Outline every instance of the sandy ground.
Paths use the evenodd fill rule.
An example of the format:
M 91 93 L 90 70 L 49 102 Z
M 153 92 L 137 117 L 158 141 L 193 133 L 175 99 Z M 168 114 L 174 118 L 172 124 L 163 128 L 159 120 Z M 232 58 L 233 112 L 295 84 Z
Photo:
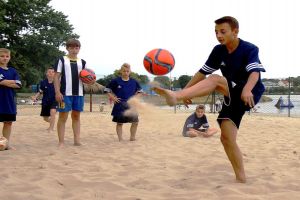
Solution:
M 44 131 L 48 125 L 39 117 L 40 107 L 29 106 L 18 110 L 17 122 L 13 123 L 13 131 L 11 141 L 16 150 L 0 151 L 1 179 L 0 200 L 32 200 L 55 199 L 80 200 L 84 199 L 133 200 L 161 200 L 165 199 L 176 200 L 226 199 L 231 200 L 279 200 L 283 199 L 294 200 L 300 199 L 300 127 L 299 118 L 287 118 L 245 115 L 238 136 L 238 142 L 243 153 L 245 168 L 248 180 L 246 184 L 236 183 L 233 171 L 219 140 L 220 132 L 209 138 L 185 138 L 180 135 L 184 121 L 191 111 L 178 110 L 176 114 L 171 110 L 162 110 L 153 106 L 144 105 L 140 108 L 140 120 L 136 141 L 129 143 L 129 124 L 124 125 L 124 136 L 125 142 L 118 142 L 115 130 L 115 124 L 111 122 L 110 107 L 105 104 L 101 113 L 98 105 L 93 106 L 94 113 L 88 112 L 89 108 L 87 104 L 81 118 L 82 141 L 86 145 L 78 147 L 73 146 L 73 139 L 70 118 L 67 123 L 66 136 L 66 146 L 62 149 L 57 148 L 57 133 Z M 207 114 L 211 126 L 218 127 L 216 120 L 217 114 Z

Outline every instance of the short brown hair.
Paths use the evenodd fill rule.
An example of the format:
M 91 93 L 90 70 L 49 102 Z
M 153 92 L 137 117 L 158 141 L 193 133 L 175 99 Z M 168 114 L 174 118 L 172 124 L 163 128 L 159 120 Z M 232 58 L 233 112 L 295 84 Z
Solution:
M 233 17 L 229 16 L 225 16 L 221 18 L 220 18 L 216 20 L 215 19 L 215 24 L 219 25 L 220 24 L 224 23 L 228 23 L 230 26 L 232 30 L 236 28 L 237 29 L 239 29 L 239 22 Z
M 125 68 L 130 69 L 131 68 L 130 65 L 131 64 L 125 63 L 121 66 L 121 69 Z
M 0 53 L 3 53 L 1 52 L 6 53 L 10 54 L 11 53 L 9 49 L 4 48 L 0 48 Z
M 81 44 L 79 40 L 72 38 L 68 40 L 67 40 L 66 44 L 66 48 L 73 47 L 77 47 L 75 46 L 81 47 Z
M 202 109 L 200 110 L 205 110 L 205 105 L 201 104 L 197 106 L 196 109 L 197 110 Z

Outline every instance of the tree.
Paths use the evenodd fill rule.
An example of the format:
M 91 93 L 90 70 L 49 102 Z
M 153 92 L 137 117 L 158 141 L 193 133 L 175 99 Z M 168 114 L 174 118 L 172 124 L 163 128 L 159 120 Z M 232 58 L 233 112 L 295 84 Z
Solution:
M 0 0 L 0 46 L 5 47 L 10 49 L 12 53 L 11 65 L 17 68 L 24 86 L 39 82 L 38 81 L 42 78 L 47 67 L 52 66 L 56 58 L 65 54 L 61 51 L 59 49 L 68 38 L 78 38 L 79 36 L 73 33 L 73 26 L 69 24 L 67 17 L 61 12 L 55 11 L 49 4 L 50 0 Z
M 113 74 L 108 75 L 101 79 L 97 80 L 97 84 L 98 83 L 105 86 L 113 79 L 119 76 L 120 76 L 120 74 L 119 70 L 115 70 Z M 144 75 L 140 75 L 136 73 L 132 72 L 131 71 L 130 77 L 133 78 L 138 81 L 141 85 L 146 84 L 150 81 L 149 80 L 148 76 Z
M 179 84 L 181 88 L 184 88 L 191 79 L 192 77 L 193 76 L 183 75 L 179 77 L 178 80 Z
M 171 85 L 171 81 L 169 77 L 167 76 L 157 76 L 154 78 L 154 82 L 155 81 L 159 83 L 160 83 L 163 88 L 167 88 L 169 89 Z

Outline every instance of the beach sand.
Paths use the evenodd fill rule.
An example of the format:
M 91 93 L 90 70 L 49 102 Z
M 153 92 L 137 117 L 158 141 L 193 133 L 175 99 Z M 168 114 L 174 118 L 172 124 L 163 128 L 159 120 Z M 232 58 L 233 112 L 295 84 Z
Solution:
M 81 136 L 84 146 L 74 147 L 70 116 L 66 126 L 66 146 L 62 149 L 57 148 L 58 141 L 56 132 L 49 133 L 45 130 L 48 125 L 39 117 L 40 108 L 35 106 L 19 109 L 17 119 L 13 126 L 11 141 L 16 150 L 0 151 L 0 162 L 1 166 L 0 177 L 1 182 L 0 193 L 0 200 L 42 200 L 46 199 L 83 200 L 103 199 L 114 200 L 213 200 L 218 199 L 227 200 L 279 200 L 283 199 L 294 200 L 300 199 L 300 127 L 299 118 L 295 118 L 245 115 L 238 135 L 238 143 L 243 153 L 247 180 L 245 184 L 236 183 L 234 173 L 226 156 L 219 138 L 220 132 L 209 138 L 185 138 L 181 136 L 182 127 L 186 118 L 192 111 L 177 110 L 176 115 L 173 110 L 164 110 L 151 106 L 140 112 L 140 121 L 137 134 L 137 140 L 133 142 L 128 141 L 130 124 L 124 124 L 124 136 L 125 142 L 118 142 L 114 124 L 111 120 L 109 105 L 103 105 L 103 112 L 99 112 L 99 106 L 94 105 L 94 112 L 88 112 L 89 107 L 87 104 L 81 118 Z M 216 120 L 217 114 L 206 113 L 211 126 L 218 127 Z

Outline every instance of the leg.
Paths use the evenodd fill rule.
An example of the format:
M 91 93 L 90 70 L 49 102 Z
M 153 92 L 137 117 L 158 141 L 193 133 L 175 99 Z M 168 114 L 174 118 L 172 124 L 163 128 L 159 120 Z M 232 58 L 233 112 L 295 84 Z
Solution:
M 50 123 L 49 127 L 49 131 L 54 131 L 55 118 L 56 114 L 56 109 L 51 109 L 50 112 L 50 118 L 49 123 Z
M 59 116 L 57 124 L 57 128 L 59 143 L 59 147 L 63 147 L 64 145 L 64 140 L 65 130 L 65 126 L 68 116 L 69 112 L 61 112 L 60 111 Z
M 195 97 L 203 96 L 207 95 L 216 90 L 226 96 L 228 96 L 229 93 L 227 84 L 227 80 L 223 77 L 222 76 L 213 74 L 214 75 L 211 75 L 207 78 L 190 87 L 176 92 L 158 87 L 156 86 L 152 87 L 152 90 L 156 92 L 158 94 L 166 98 L 167 103 L 171 106 L 175 105 L 178 101 L 186 99 L 191 99 Z
M 43 116 L 43 119 L 44 121 L 49 123 L 50 121 L 50 117 L 48 116 Z
M 119 141 L 123 141 L 122 134 L 122 128 L 123 124 L 121 123 L 117 123 L 116 127 L 116 131 L 118 136 Z
M 72 127 L 74 135 L 74 144 L 75 146 L 79 146 L 81 145 L 80 138 L 80 113 L 81 112 L 77 111 L 72 110 L 71 116 L 72 120 Z
M 237 127 L 229 120 L 223 120 L 221 124 L 221 141 L 225 150 L 226 153 L 231 163 L 234 170 L 236 176 L 236 180 L 239 182 L 244 183 L 246 182 L 246 178 L 244 168 L 242 154 L 236 142 L 237 131 L 238 131 Z
M 14 149 L 15 151 L 15 148 L 11 147 L 10 144 L 10 137 L 12 129 L 12 122 L 4 122 L 3 127 L 3 132 L 2 130 L 3 134 L 3 135 L 8 141 L 8 143 L 6 149 Z
M 138 122 L 134 122 L 131 124 L 130 133 L 131 133 L 130 137 L 130 141 L 135 141 L 136 131 L 137 133 Z

